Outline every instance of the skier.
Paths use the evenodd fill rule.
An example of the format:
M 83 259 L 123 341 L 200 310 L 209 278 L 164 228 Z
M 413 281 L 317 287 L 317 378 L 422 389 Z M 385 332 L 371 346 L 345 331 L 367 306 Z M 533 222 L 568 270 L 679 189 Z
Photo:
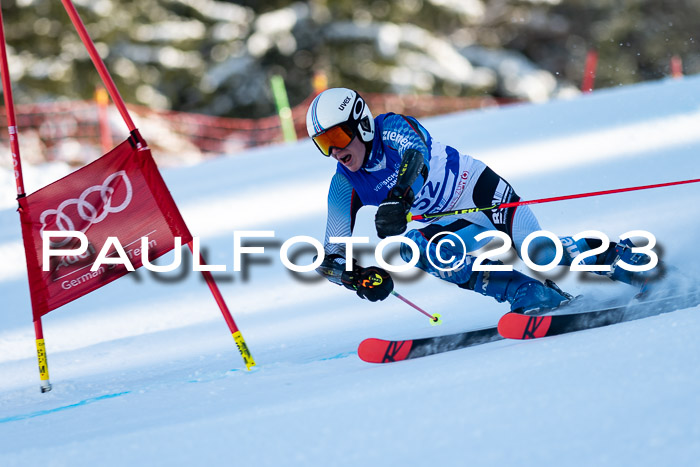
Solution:
M 385 299 L 393 290 L 393 280 L 387 271 L 376 266 L 362 267 L 354 263 L 350 271 L 346 271 L 345 244 L 329 242 L 331 237 L 352 236 L 357 211 L 364 205 L 378 206 L 374 223 L 380 238 L 402 234 L 416 243 L 420 251 L 417 267 L 464 289 L 472 290 L 510 304 L 511 311 L 528 312 L 556 307 L 572 298 L 548 280 L 543 283 L 518 271 L 473 271 L 473 256 L 467 255 L 465 261 L 453 271 L 445 270 L 440 257 L 460 257 L 483 246 L 473 238 L 481 232 L 497 230 L 508 235 L 519 255 L 526 235 L 540 229 L 537 219 L 527 205 L 430 219 L 424 228 L 407 230 L 407 213 L 420 214 L 496 205 L 520 200 L 512 186 L 481 161 L 440 143 L 413 117 L 390 113 L 373 117 L 366 103 L 357 92 L 344 88 L 332 88 L 320 93 L 309 106 L 306 119 L 308 133 L 321 153 L 337 161 L 337 169 L 331 181 L 328 198 L 328 218 L 324 244 L 325 258 L 316 271 L 331 281 L 356 292 L 360 297 L 373 301 Z M 617 266 L 619 259 L 631 264 L 639 264 L 644 255 L 632 254 L 630 240 L 610 244 L 605 252 L 586 258 L 582 264 L 612 265 L 609 278 L 639 286 L 646 279 L 643 275 L 631 273 Z M 562 244 L 566 246 L 560 264 L 569 265 L 578 254 L 602 246 L 602 240 L 562 237 Z M 549 264 L 555 256 L 554 243 L 539 236 L 529 248 L 536 264 Z M 463 240 L 466 251 L 462 250 L 462 242 L 443 243 L 438 252 L 438 238 L 454 234 Z M 412 256 L 411 248 L 403 242 L 400 248 L 401 257 L 408 262 Z M 487 260 L 483 264 L 502 264 Z

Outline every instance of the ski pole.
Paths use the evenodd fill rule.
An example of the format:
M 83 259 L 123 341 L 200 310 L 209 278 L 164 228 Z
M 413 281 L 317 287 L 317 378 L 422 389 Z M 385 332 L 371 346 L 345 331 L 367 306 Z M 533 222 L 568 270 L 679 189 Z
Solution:
M 436 314 L 432 315 L 425 311 L 401 295 L 394 291 L 390 293 L 395 296 L 402 301 L 428 317 L 431 319 L 431 325 L 438 325 L 442 323 L 440 314 Z
M 466 214 L 497 209 L 501 209 L 526 205 L 543 203 L 603 195 L 649 189 L 700 182 L 700 179 L 687 180 L 648 185 L 584 193 L 554 197 L 497 204 L 487 207 L 475 207 L 458 210 L 418 215 L 414 215 L 410 213 L 407 216 L 407 221 L 428 219 L 454 215 Z

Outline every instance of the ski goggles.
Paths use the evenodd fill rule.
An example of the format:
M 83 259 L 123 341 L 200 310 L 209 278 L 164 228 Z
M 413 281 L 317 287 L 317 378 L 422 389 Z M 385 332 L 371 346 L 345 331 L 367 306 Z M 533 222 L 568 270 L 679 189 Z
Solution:
M 312 138 L 318 149 L 326 156 L 330 156 L 331 150 L 333 148 L 343 149 L 347 147 L 354 137 L 354 132 L 351 126 L 345 123 L 343 123 L 332 127 Z

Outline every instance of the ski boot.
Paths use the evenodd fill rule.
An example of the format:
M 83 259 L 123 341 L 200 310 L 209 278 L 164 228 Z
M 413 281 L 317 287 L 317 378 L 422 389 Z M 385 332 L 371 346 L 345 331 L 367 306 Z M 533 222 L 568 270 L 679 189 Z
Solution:
M 459 285 L 463 288 L 476 291 L 484 295 L 495 298 L 499 302 L 509 302 L 511 306 L 511 312 L 526 313 L 526 314 L 535 313 L 541 310 L 553 309 L 572 300 L 573 296 L 564 292 L 551 280 L 547 280 L 544 284 L 517 271 L 485 271 L 473 272 L 469 282 Z
M 633 253 L 632 250 L 635 246 L 630 239 L 625 239 L 616 244 L 612 244 L 608 251 L 603 257 L 599 264 L 609 265 L 611 267 L 610 271 L 604 272 L 596 272 L 597 274 L 604 275 L 615 281 L 622 282 L 639 288 L 638 298 L 651 295 L 653 290 L 655 296 L 658 291 L 667 288 L 669 276 L 669 273 L 678 273 L 677 269 L 669 267 L 661 262 L 660 262 L 653 268 L 647 271 L 630 271 L 622 267 L 620 263 L 623 262 L 632 266 L 641 266 L 649 263 L 650 259 L 646 254 L 640 253 Z

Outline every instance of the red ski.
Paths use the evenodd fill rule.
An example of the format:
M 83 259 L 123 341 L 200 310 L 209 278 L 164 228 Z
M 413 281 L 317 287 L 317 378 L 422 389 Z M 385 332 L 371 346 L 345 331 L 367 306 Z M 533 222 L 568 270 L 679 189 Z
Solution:
M 615 324 L 653 316 L 695 306 L 700 305 L 700 292 L 694 292 L 687 294 L 677 295 L 644 301 L 636 301 L 620 306 L 616 306 L 587 312 L 541 316 L 531 316 L 515 313 L 507 313 L 499 320 L 498 329 L 500 336 L 511 339 L 532 339 L 556 335 Z
M 461 332 L 455 334 L 405 340 L 387 340 L 372 338 L 366 339 L 359 344 L 358 351 L 359 357 L 364 361 L 372 363 L 386 363 L 416 358 L 500 340 L 503 338 L 498 334 L 496 326 L 485 329 Z

